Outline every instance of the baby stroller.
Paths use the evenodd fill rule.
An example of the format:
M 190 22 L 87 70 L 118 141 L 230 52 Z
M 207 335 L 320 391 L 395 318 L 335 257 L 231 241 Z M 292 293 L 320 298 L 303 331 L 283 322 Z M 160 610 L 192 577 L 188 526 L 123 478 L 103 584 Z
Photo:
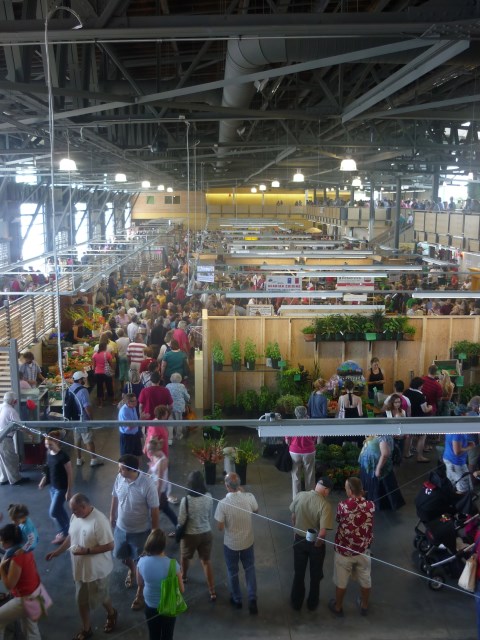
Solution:
M 466 556 L 473 547 L 473 537 L 478 524 L 479 515 L 474 502 L 477 497 L 473 493 L 458 497 L 452 484 L 445 476 L 443 469 L 431 473 L 428 480 L 424 483 L 415 500 L 419 522 L 415 528 L 414 546 L 418 551 L 419 568 L 430 578 L 428 585 L 433 590 L 440 590 L 449 578 L 457 580 L 462 572 Z

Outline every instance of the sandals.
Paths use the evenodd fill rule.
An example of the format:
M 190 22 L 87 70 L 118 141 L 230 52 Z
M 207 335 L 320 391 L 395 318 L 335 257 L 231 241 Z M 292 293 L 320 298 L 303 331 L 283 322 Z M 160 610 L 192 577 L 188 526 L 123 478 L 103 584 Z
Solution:
M 216 602 L 217 598 L 217 596 L 215 592 L 210 592 L 210 596 L 209 597 L 211 603 Z
M 112 615 L 107 615 L 107 618 L 104 627 L 104 632 L 106 633 L 110 633 L 115 630 L 117 624 L 118 612 L 115 608 Z
M 87 639 L 92 637 L 93 636 L 93 632 L 92 628 L 87 629 L 89 630 L 83 630 L 76 634 L 72 639 L 73 640 L 87 640 Z
M 132 588 L 134 583 L 134 578 L 133 574 L 131 570 L 129 570 L 125 579 L 125 580 L 124 584 L 127 589 Z

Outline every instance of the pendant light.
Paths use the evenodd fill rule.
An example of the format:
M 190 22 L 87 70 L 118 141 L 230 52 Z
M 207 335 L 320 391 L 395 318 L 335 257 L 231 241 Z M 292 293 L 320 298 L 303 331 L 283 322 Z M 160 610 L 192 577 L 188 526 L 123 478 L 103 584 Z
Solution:
M 296 170 L 298 171 L 294 174 L 293 178 L 293 182 L 298 183 L 303 183 L 304 181 L 304 174 L 300 172 L 302 171 L 299 169 Z

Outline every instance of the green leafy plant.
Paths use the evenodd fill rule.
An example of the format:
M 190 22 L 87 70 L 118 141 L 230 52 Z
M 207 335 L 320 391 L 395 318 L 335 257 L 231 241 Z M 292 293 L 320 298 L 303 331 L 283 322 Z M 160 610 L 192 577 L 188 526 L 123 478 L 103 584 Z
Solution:
M 217 341 L 213 343 L 212 352 L 213 363 L 223 365 L 225 360 L 225 356 L 224 353 L 223 348 L 220 342 Z
M 459 341 L 455 342 L 453 346 L 454 352 L 456 354 L 464 353 L 464 354 L 468 355 L 468 351 L 470 344 L 470 342 L 466 340 L 462 340 L 464 341 Z
M 241 362 L 242 357 L 240 341 L 238 340 L 233 340 L 230 346 L 230 355 L 232 363 L 237 362 Z
M 276 360 L 280 360 L 281 358 L 280 348 L 278 342 L 276 341 L 274 342 L 268 342 L 266 346 L 265 352 L 265 356 L 272 359 Z
M 256 442 L 253 437 L 249 437 L 240 441 L 235 448 L 235 452 L 233 456 L 234 462 L 237 464 L 247 464 L 255 462 L 258 458 L 260 454 L 260 452 Z
M 258 410 L 260 414 L 262 414 L 273 411 L 275 407 L 276 401 L 279 395 L 276 391 L 272 390 L 265 386 L 261 386 L 258 396 Z
M 259 412 L 258 410 L 259 400 L 257 392 L 253 390 L 247 390 L 242 392 L 237 395 L 237 407 L 242 410 L 249 414 L 254 414 Z
M 465 405 L 469 405 L 468 404 L 471 398 L 477 395 L 480 395 L 480 384 L 472 384 L 474 385 L 469 385 L 462 388 L 460 394 L 460 402 Z
M 305 335 L 314 335 L 316 332 L 316 326 L 313 324 L 311 324 L 301 329 L 301 332 Z
M 302 396 L 290 394 L 286 394 L 279 397 L 276 402 L 276 412 L 280 413 L 284 416 L 289 415 L 293 415 L 295 407 L 303 405 L 304 403 Z
M 246 362 L 254 362 L 257 357 L 257 349 L 256 345 L 251 338 L 247 338 L 245 342 L 244 351 L 244 357 Z
M 374 331 L 381 333 L 384 329 L 385 316 L 384 312 L 380 309 L 376 309 L 369 317 L 374 327 Z
M 415 327 L 411 325 L 407 325 L 403 330 L 404 335 L 410 336 L 412 337 L 415 335 L 416 331 L 416 327 Z

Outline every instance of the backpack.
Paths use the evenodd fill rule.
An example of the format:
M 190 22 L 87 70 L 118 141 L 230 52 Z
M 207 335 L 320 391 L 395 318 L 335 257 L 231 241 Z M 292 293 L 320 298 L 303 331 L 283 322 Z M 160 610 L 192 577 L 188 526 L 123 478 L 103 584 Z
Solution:
M 77 392 L 83 387 L 79 387 L 73 391 L 68 388 L 65 395 L 64 406 L 64 414 L 67 419 L 71 421 L 81 421 L 82 409 L 80 403 L 76 396 Z

